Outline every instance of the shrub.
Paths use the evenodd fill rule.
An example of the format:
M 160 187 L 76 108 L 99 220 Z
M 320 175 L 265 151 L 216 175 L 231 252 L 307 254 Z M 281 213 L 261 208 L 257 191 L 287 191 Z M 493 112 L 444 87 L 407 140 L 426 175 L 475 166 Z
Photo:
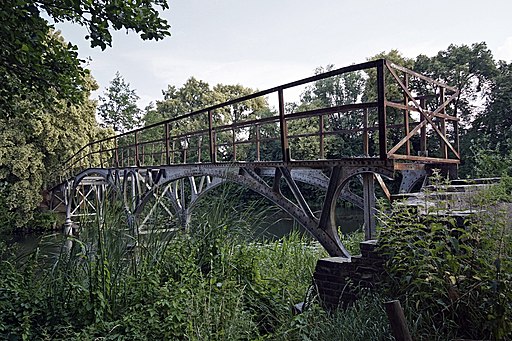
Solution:
M 404 302 L 417 339 L 445 339 L 457 337 L 479 339 L 503 339 L 512 336 L 512 232 L 510 222 L 512 217 L 511 206 L 501 203 L 511 199 L 510 179 L 505 178 L 500 184 L 477 194 L 472 200 L 477 213 L 471 216 L 462 227 L 458 226 L 454 219 L 436 212 L 421 216 L 401 205 L 393 205 L 391 212 L 384 220 L 380 235 L 381 250 L 387 257 L 385 286 L 387 294 Z

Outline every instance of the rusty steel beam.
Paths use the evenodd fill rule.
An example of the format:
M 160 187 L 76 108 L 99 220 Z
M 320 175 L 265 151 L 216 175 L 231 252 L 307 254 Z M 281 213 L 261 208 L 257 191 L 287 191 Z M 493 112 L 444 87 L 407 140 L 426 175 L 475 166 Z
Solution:
M 384 70 L 385 60 L 379 60 L 377 66 L 377 95 L 378 111 L 379 133 L 379 154 L 381 159 L 387 159 L 387 139 L 386 116 L 386 108 L 385 87 L 385 83 Z
M 435 123 L 432 121 L 432 117 L 425 112 L 419 105 L 409 90 L 405 86 L 400 79 L 396 73 L 392 68 L 388 66 L 387 68 L 395 79 L 395 80 L 415 105 L 420 113 L 426 120 L 436 132 L 441 139 L 445 142 L 452 151 L 457 158 L 461 158 L 458 153 L 447 139 L 437 127 Z M 458 92 L 455 92 L 448 100 L 441 104 L 434 112 L 434 114 L 441 112 L 445 106 L 458 96 Z M 389 151 L 389 154 L 393 154 L 399 148 L 407 141 L 410 139 L 410 136 L 405 138 L 397 145 L 393 149 Z
M 290 161 L 291 159 L 290 151 L 288 143 L 288 137 L 287 124 L 285 116 L 283 89 L 278 89 L 279 113 L 279 119 L 280 135 L 281 143 L 282 159 L 285 163 Z

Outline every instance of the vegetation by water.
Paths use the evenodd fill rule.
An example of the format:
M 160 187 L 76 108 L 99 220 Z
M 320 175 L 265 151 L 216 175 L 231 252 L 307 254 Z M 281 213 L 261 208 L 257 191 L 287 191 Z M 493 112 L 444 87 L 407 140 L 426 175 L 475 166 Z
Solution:
M 123 216 L 114 205 L 108 208 L 109 216 L 102 224 L 98 221 L 84 229 L 80 239 L 71 239 L 64 243 L 52 266 L 43 267 L 37 250 L 22 260 L 9 257 L 9 250 L 3 249 L 2 276 L 0 287 L 0 337 L 15 339 L 67 339 L 88 340 L 96 338 L 141 340 L 156 339 L 226 340 L 249 339 L 330 339 L 352 335 L 359 339 L 389 339 L 385 314 L 375 297 L 369 296 L 351 309 L 348 314 L 328 315 L 315 304 L 304 314 L 296 316 L 291 313 L 293 304 L 303 301 L 311 285 L 312 272 L 318 258 L 326 255 L 318 244 L 296 232 L 278 241 L 251 243 L 247 238 L 256 223 L 257 213 L 248 211 L 233 215 L 236 206 L 226 204 L 232 196 L 226 194 L 206 205 L 189 230 L 179 231 L 172 235 L 161 234 L 155 231 L 140 239 L 126 231 Z M 347 246 L 356 252 L 360 234 L 347 239 Z M 367 324 L 367 328 L 356 325 L 355 321 Z
M 387 274 L 382 289 L 387 295 L 400 300 L 405 307 L 407 317 L 416 335 L 415 339 L 434 340 L 468 339 L 489 340 L 510 340 L 512 334 L 512 178 L 504 177 L 499 184 L 471 196 L 473 208 L 477 213 L 468 218 L 462 227 L 453 217 L 447 216 L 440 211 L 450 202 L 441 202 L 427 216 L 420 218 L 413 212 L 398 206 L 392 207 L 383 218 L 379 239 L 381 250 L 388 258 L 386 265 Z
M 401 299 L 415 340 L 446 340 L 460 337 L 506 339 L 512 335 L 512 257 L 509 211 L 502 210 L 511 200 L 512 181 L 506 177 L 501 184 L 482 194 L 475 203 L 491 213 L 480 216 L 465 228 L 457 228 L 441 216 L 420 220 L 405 210 L 396 207 L 386 210 L 381 221 L 382 250 L 390 256 L 386 268 L 388 272 L 378 292 L 363 294 L 363 298 L 347 310 L 329 314 L 322 310 L 311 288 L 312 274 L 317 259 L 327 255 L 317 243 L 296 232 L 277 241 L 251 242 L 248 237 L 260 218 L 256 211 L 241 210 L 227 189 L 214 200 L 206 201 L 189 229 L 170 234 L 158 233 L 157 229 L 143 237 L 131 234 L 118 207 L 113 203 L 109 203 L 107 219 L 87 225 L 80 238 L 68 239 L 54 259 L 44 259 L 36 250 L 22 259 L 16 259 L 12 250 L 2 249 L 0 296 L 0 337 L 9 339 L 142 340 L 154 339 L 225 340 L 392 340 L 383 306 L 385 299 Z M 361 233 L 354 233 L 344 240 L 349 249 L 356 254 Z M 309 308 L 301 315 L 293 315 L 291 306 L 305 300 Z

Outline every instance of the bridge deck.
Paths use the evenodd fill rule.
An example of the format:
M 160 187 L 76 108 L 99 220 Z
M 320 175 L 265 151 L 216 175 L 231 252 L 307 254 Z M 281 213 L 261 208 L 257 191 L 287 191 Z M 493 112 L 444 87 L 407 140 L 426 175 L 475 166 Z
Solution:
M 110 168 L 145 167 L 180 164 L 196 164 L 243 163 L 248 166 L 285 165 L 289 167 L 300 167 L 305 166 L 318 168 L 355 162 L 384 162 L 393 160 L 397 163 L 422 163 L 455 164 L 459 163 L 457 116 L 453 106 L 459 92 L 454 88 L 384 60 L 377 60 L 342 68 L 259 92 L 177 117 L 132 131 L 89 143 L 66 161 L 60 180 L 71 177 L 85 169 L 95 167 Z M 332 103 L 316 104 L 305 109 L 298 106 L 290 110 L 284 97 L 289 91 L 311 87 L 315 82 L 332 81 L 344 82 L 342 77 L 363 72 L 369 77 L 368 86 L 375 89 L 364 98 L 360 95 L 351 103 Z M 266 101 L 276 95 L 278 107 L 270 110 L 251 110 L 251 101 L 262 98 Z
M 459 93 L 457 89 L 382 59 L 334 70 L 269 89 L 124 133 L 87 144 L 65 162 L 63 171 L 55 181 L 64 196 L 60 201 L 67 204 L 67 222 L 70 226 L 72 216 L 81 206 L 90 207 L 105 197 L 105 186 L 116 186 L 123 195 L 127 212 L 132 215 L 138 215 L 151 198 L 157 199 L 149 214 L 161 203 L 159 195 L 168 197 L 184 225 L 188 222 L 191 208 L 203 192 L 225 181 L 231 181 L 247 187 L 267 198 L 294 217 L 334 256 L 350 256 L 341 243 L 333 211 L 340 195 L 364 207 L 366 236 L 371 239 L 375 232 L 375 202 L 374 179 L 384 186 L 381 176 L 391 178 L 394 171 L 408 172 L 409 187 L 422 176 L 414 171 L 436 166 L 455 168 L 459 162 L 458 120 L 455 103 Z M 316 101 L 306 106 L 286 105 L 285 94 L 331 81 L 343 86 L 350 74 L 367 80 L 365 94 L 342 96 L 342 100 Z M 315 216 L 295 181 L 303 181 L 326 189 L 322 212 Z M 360 177 L 363 189 L 359 198 L 345 188 L 353 176 Z M 265 102 L 270 98 L 276 99 L 277 108 L 254 108 L 251 102 L 258 99 Z M 280 190 L 281 184 L 287 185 L 293 197 L 286 197 Z M 273 176 L 270 184 L 263 176 Z

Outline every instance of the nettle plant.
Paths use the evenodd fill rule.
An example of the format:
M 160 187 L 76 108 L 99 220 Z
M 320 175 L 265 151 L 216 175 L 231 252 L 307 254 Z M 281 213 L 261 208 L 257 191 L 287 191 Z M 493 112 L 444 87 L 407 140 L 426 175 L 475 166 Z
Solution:
M 484 190 L 473 193 L 469 199 L 474 213 L 466 217 L 462 223 L 446 212 L 452 204 L 441 193 L 434 195 L 425 195 L 426 201 L 435 200 L 434 206 L 425 201 L 425 211 L 420 215 L 418 210 L 402 203 L 394 203 L 387 212 L 381 214 L 380 249 L 387 258 L 385 265 L 386 275 L 382 282 L 387 295 L 400 300 L 404 303 L 409 322 L 418 339 L 443 339 L 454 337 L 464 337 L 478 339 L 505 339 L 512 334 L 512 222 L 512 180 L 504 177 L 501 182 Z M 437 173 L 431 181 L 442 192 L 445 181 Z

